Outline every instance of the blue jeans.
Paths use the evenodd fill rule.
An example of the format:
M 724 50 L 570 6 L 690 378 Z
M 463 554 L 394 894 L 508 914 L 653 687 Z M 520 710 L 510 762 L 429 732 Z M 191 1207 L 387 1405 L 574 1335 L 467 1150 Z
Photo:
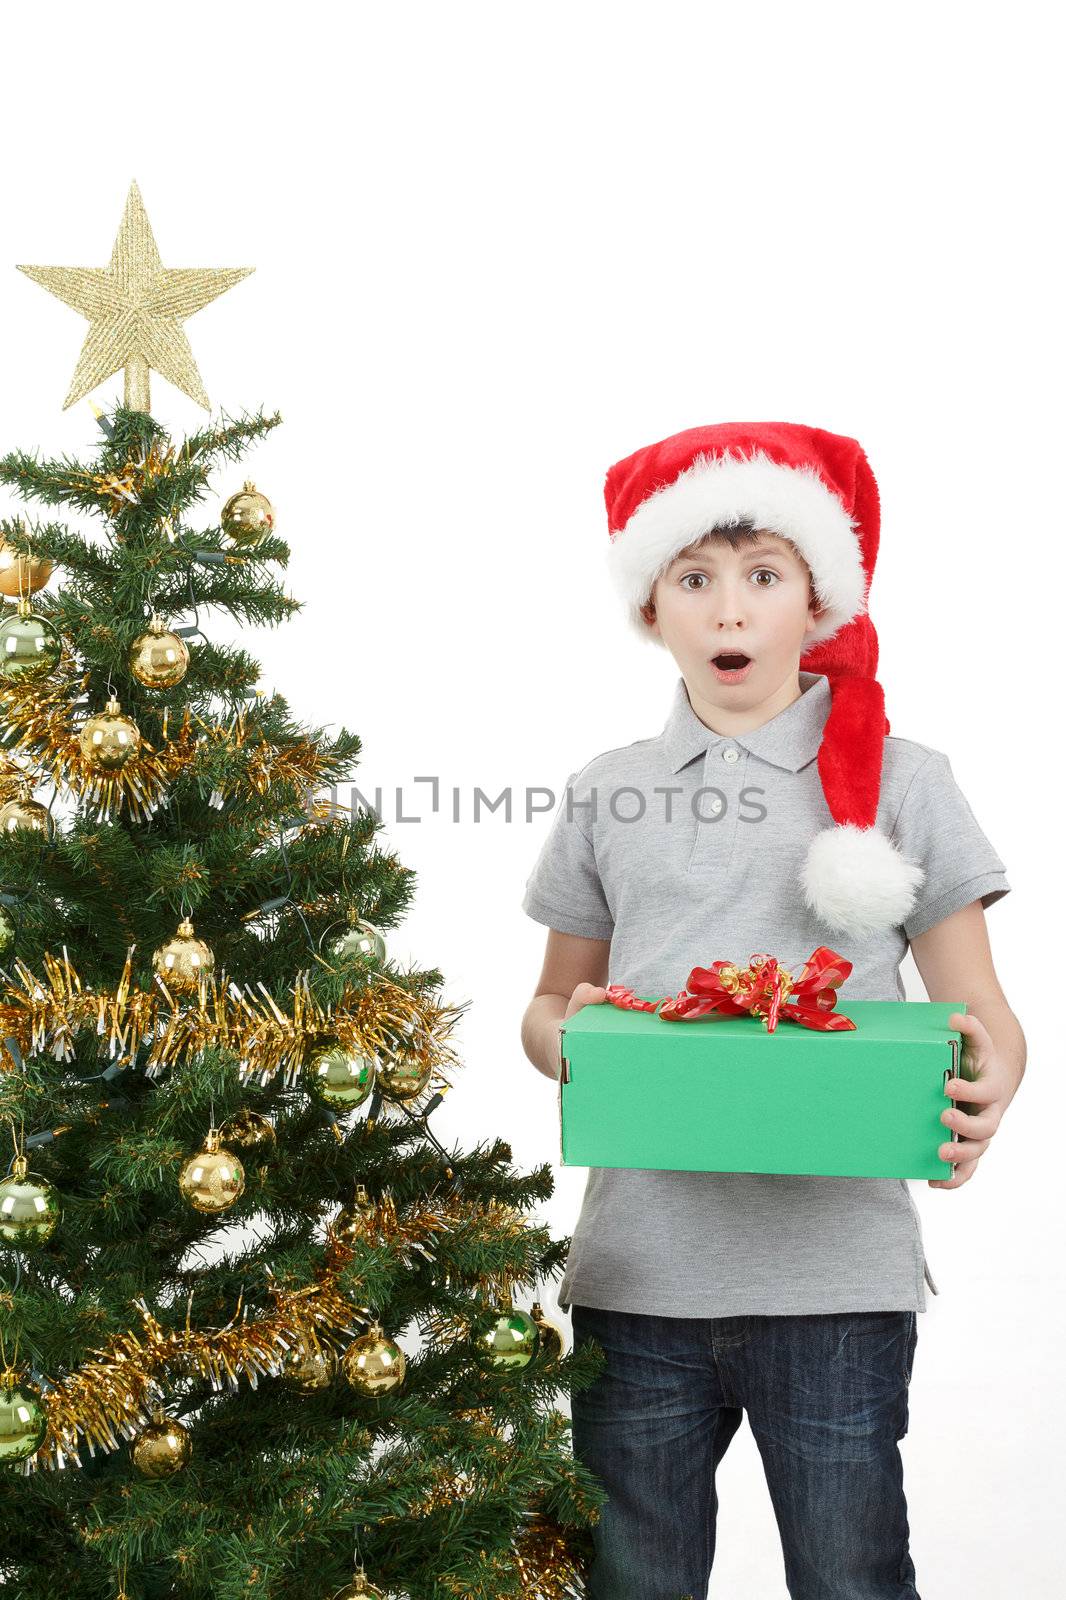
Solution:
M 715 1470 L 746 1411 L 762 1460 L 782 1544 L 788 1593 L 795 1600 L 917 1600 L 898 1442 L 908 1430 L 908 1391 L 918 1334 L 915 1311 L 680 1318 L 596 1309 L 574 1303 L 571 1310 L 575 1348 L 592 1338 L 605 1349 L 606 1365 L 594 1384 L 571 1395 L 574 1454 L 601 1480 L 610 1497 L 592 1531 L 595 1548 L 587 1590 L 588 1600 L 705 1600 L 714 1556 L 717 1506 Z

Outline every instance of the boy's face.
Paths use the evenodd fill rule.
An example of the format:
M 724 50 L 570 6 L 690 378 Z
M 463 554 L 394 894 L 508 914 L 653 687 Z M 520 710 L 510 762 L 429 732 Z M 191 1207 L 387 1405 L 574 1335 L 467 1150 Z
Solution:
M 739 711 L 758 706 L 797 675 L 800 660 L 819 614 L 809 567 L 787 539 L 760 529 L 755 539 L 741 538 L 735 551 L 726 538 L 714 533 L 687 547 L 656 582 L 644 615 L 653 631 L 660 635 L 688 684 L 711 704 Z M 737 672 L 715 663 L 716 656 L 741 652 L 749 663 Z

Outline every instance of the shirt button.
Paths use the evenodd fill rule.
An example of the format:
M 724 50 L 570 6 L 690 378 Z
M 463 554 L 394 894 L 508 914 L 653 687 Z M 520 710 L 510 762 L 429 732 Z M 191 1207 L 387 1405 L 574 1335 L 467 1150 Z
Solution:
M 722 802 L 718 797 L 713 797 L 710 803 L 710 809 L 715 813 L 719 812 L 722 807 Z
M 723 759 L 728 762 L 735 763 L 739 758 L 739 753 L 735 747 L 727 747 L 723 752 Z

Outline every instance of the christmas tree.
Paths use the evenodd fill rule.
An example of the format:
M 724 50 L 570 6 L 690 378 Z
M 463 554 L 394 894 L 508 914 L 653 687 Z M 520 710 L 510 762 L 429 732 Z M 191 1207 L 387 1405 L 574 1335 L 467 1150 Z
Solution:
M 567 1246 L 524 1214 L 552 1194 L 550 1166 L 519 1175 L 502 1139 L 464 1153 L 443 1147 L 429 1125 L 458 1065 L 451 1033 L 464 1007 L 445 1003 L 440 972 L 399 968 L 384 940 L 410 906 L 414 877 L 385 845 L 376 813 L 321 796 L 355 775 L 358 735 L 300 725 L 282 695 L 258 689 L 259 666 L 241 647 L 202 632 L 200 610 L 259 625 L 280 625 L 300 607 L 278 580 L 289 554 L 269 500 L 249 479 L 210 517 L 213 476 L 280 424 L 259 410 L 175 440 L 149 410 L 150 369 L 208 404 L 181 322 L 246 271 L 164 270 L 135 185 L 108 269 L 23 268 L 91 319 L 68 406 L 122 368 L 125 403 L 99 413 L 86 459 L 43 459 L 17 450 L 0 460 L 0 481 L 40 515 L 0 523 L 0 922 L 0 1128 L 10 1157 L 0 1170 L 0 1586 L 23 1600 L 222 1600 L 400 1594 L 415 1599 L 579 1596 L 603 1489 L 575 1460 L 558 1394 L 595 1378 L 600 1351 L 567 1355 L 536 1299 L 538 1283 L 561 1266 Z

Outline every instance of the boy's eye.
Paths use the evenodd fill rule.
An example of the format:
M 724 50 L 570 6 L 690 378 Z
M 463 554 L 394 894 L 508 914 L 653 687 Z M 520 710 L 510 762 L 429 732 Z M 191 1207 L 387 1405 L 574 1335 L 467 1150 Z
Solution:
M 700 572 L 692 572 L 684 575 L 681 580 L 681 585 L 697 592 L 706 583 L 706 575 Z M 770 577 L 776 583 L 778 579 L 778 575 L 767 567 L 753 570 L 752 577 L 756 577 L 761 574 Z M 761 587 L 771 587 L 775 584 L 760 584 L 755 585 Z M 694 585 L 691 580 L 697 580 Z

